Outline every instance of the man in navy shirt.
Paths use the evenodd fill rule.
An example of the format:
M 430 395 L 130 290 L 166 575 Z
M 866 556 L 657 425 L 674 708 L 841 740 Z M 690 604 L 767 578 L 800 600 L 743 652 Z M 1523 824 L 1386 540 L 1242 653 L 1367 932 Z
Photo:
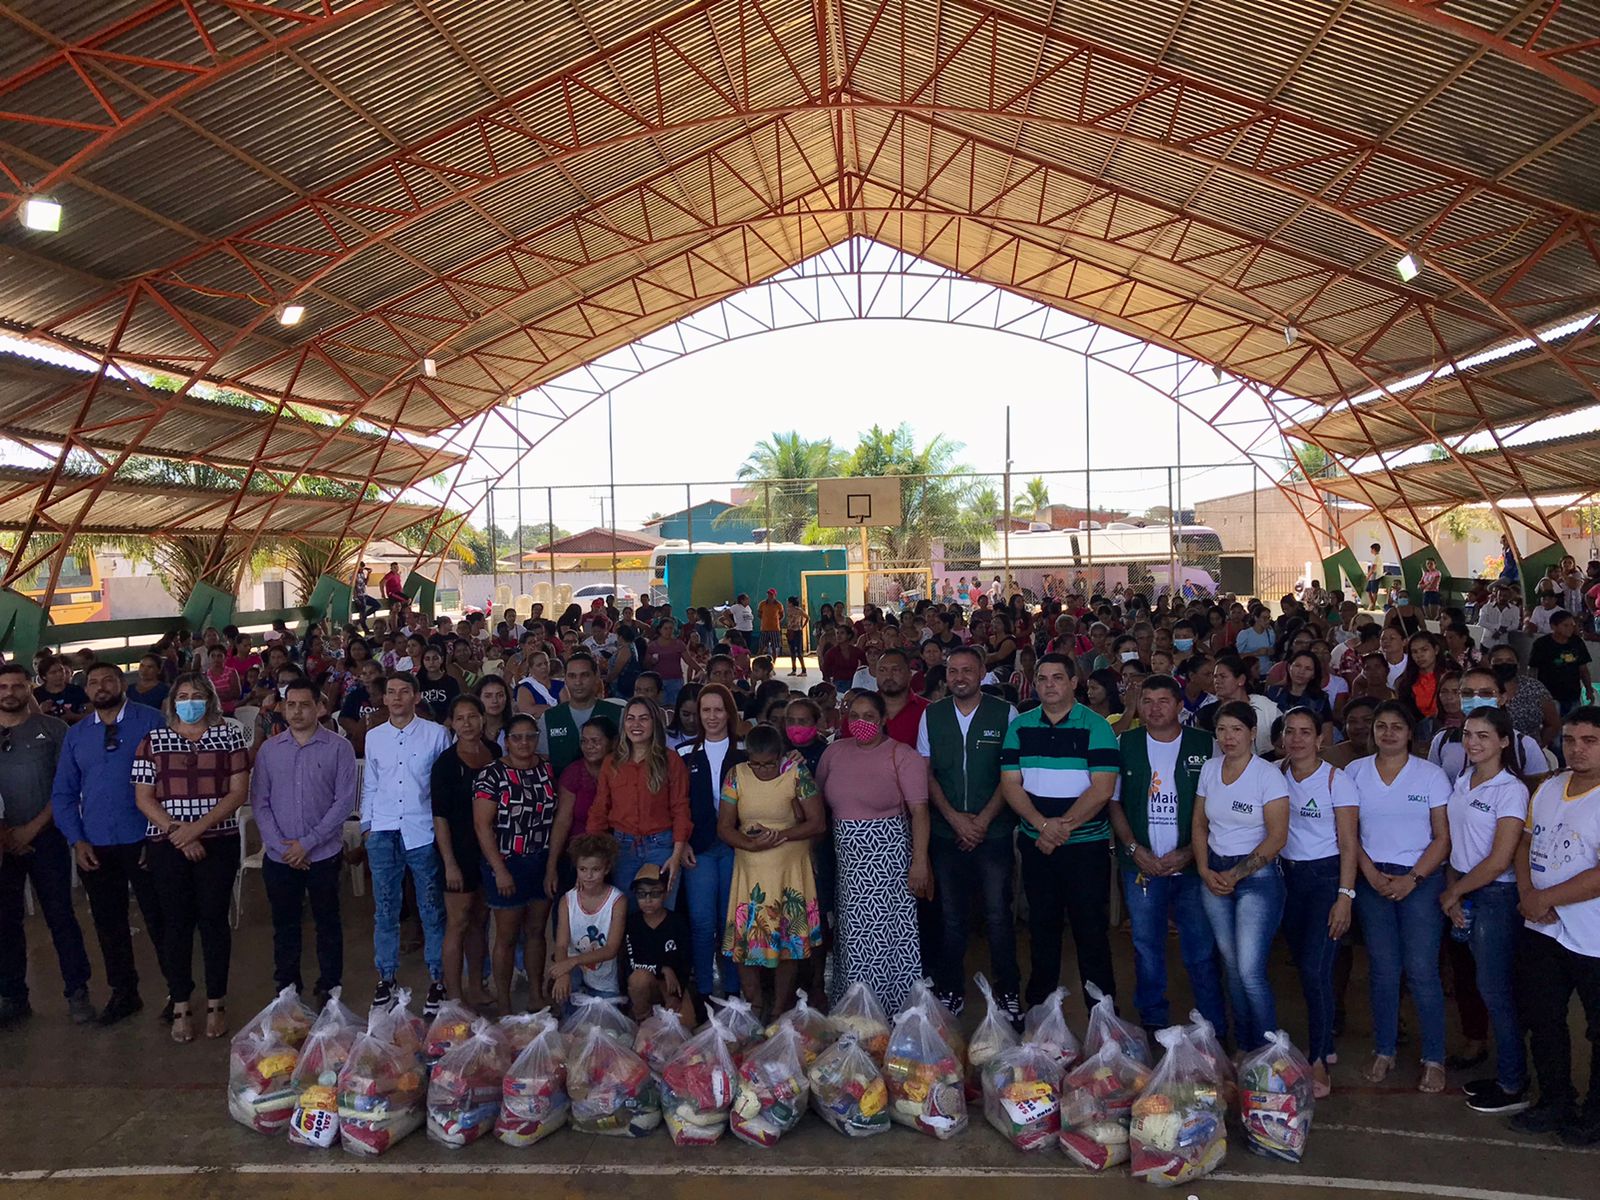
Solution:
M 93 713 L 69 729 L 63 742 L 51 796 L 55 823 L 73 849 L 79 874 L 88 897 L 111 995 L 98 1020 L 101 1025 L 111 1025 L 142 1009 L 128 916 L 128 890 L 131 885 L 153 944 L 162 946 L 163 923 L 148 871 L 143 862 L 147 821 L 135 804 L 131 771 L 136 749 L 148 733 L 166 724 L 162 712 L 126 701 L 122 671 L 112 663 L 96 662 L 86 670 L 85 688 Z

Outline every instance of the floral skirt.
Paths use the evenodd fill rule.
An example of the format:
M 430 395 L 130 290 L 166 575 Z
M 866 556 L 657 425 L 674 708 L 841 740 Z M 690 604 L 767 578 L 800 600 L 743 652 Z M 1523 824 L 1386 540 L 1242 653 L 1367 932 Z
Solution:
M 765 851 L 736 850 L 723 949 L 739 965 L 770 968 L 785 960 L 797 961 L 807 958 L 822 941 L 822 929 L 808 843 L 792 842 Z

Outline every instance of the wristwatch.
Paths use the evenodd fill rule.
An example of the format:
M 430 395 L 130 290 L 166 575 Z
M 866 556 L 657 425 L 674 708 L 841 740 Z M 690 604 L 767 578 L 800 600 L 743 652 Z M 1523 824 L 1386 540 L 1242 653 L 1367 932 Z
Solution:
M 1415 883 L 1419 886 L 1426 881 L 1428 877 L 1414 871 L 1411 876 Z
M 1355 889 L 1341 887 L 1337 889 L 1338 894 L 1347 898 L 1354 899 L 1356 895 Z

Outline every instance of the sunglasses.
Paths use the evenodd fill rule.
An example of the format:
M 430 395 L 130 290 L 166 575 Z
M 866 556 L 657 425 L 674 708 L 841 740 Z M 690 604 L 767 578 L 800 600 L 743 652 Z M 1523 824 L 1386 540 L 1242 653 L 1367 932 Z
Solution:
M 663 887 L 639 887 L 634 889 L 635 896 L 641 898 L 661 898 L 665 896 L 667 890 Z

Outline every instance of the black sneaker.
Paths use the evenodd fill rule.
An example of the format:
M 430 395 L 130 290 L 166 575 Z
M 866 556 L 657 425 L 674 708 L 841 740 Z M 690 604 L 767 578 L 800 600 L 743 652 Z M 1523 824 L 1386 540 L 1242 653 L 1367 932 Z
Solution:
M 953 1017 L 959 1018 L 964 1010 L 965 998 L 963 993 L 957 992 L 935 991 L 934 996 Z
M 431 1020 L 436 1017 L 442 1004 L 448 996 L 442 980 L 434 980 L 430 984 L 426 997 L 423 1013 L 424 1018 Z
M 381 979 L 378 984 L 373 995 L 372 1008 L 377 1009 L 387 1009 L 393 1002 L 396 989 L 396 982 L 392 979 Z
M 1021 1031 L 1024 1024 L 1024 1014 L 1019 995 L 1015 993 L 1004 993 L 999 996 L 999 1007 L 1006 1013 L 1015 1030 Z
M 1463 1085 L 1462 1092 L 1469 1097 L 1474 1097 L 1480 1094 L 1486 1093 L 1498 1086 L 1496 1079 L 1489 1077 L 1474 1080 Z
M 114 992 L 100 1013 L 97 1023 L 103 1027 L 111 1026 L 141 1011 L 143 1007 L 142 999 L 137 992 Z
M 1558 1134 L 1559 1140 L 1566 1145 L 1576 1147 L 1586 1147 L 1600 1144 L 1600 1104 L 1589 1102 L 1581 1111 L 1560 1127 Z
M 19 1023 L 33 1014 L 30 1002 L 26 999 L 0 998 L 0 1028 L 8 1027 Z
M 1514 1130 L 1527 1134 L 1543 1134 L 1556 1132 L 1573 1119 L 1574 1113 L 1570 1105 L 1542 1101 L 1511 1117 L 1509 1124 Z
M 69 1017 L 74 1024 L 85 1025 L 94 1023 L 98 1015 L 90 999 L 87 988 L 80 988 L 67 998 L 67 1004 Z
M 1525 1087 L 1515 1092 L 1508 1092 L 1495 1082 L 1489 1088 L 1470 1094 L 1467 1105 L 1476 1112 L 1501 1115 L 1520 1113 L 1529 1108 L 1531 1103 L 1527 1098 L 1527 1091 Z

